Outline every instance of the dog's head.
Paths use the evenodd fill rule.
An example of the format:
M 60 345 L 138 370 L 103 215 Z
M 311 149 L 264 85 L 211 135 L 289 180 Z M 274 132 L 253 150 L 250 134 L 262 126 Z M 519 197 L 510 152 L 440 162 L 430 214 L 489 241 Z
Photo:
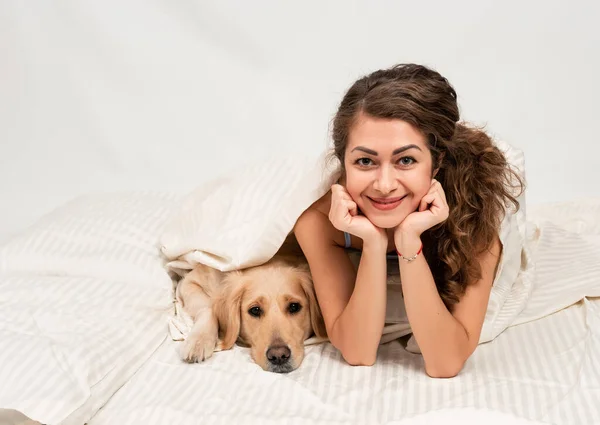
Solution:
M 304 341 L 314 333 L 318 336 L 326 336 L 325 327 L 315 295 L 309 270 L 307 264 L 293 265 L 285 262 L 275 260 L 243 271 L 229 272 L 223 283 L 224 287 L 215 301 L 214 310 L 219 322 L 221 340 L 223 349 L 230 349 L 238 339 L 251 348 L 251 355 L 255 362 L 265 370 L 280 373 L 286 373 L 298 368 L 304 357 Z

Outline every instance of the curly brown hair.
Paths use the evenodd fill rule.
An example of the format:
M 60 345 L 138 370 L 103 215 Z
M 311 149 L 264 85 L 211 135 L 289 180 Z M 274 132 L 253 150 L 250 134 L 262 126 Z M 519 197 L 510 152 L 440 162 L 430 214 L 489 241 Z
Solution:
M 524 189 L 524 181 L 508 162 L 502 152 L 481 128 L 470 127 L 463 123 L 459 123 L 460 118 L 456 92 L 447 79 L 432 69 L 416 64 L 400 64 L 390 68 L 376 71 L 358 80 L 352 85 L 343 98 L 333 121 L 334 156 L 339 160 L 344 171 L 344 159 L 349 133 L 357 117 L 362 113 L 377 118 L 398 119 L 408 122 L 421 131 L 425 137 L 432 155 L 432 173 L 437 170 L 436 178 L 444 189 L 449 207 L 449 219 L 423 233 L 424 253 L 433 275 L 439 294 L 447 308 L 451 310 L 465 292 L 468 284 L 481 278 L 481 269 L 476 257 L 490 247 L 497 235 L 506 209 L 512 204 L 516 210 L 520 207 L 517 198 Z

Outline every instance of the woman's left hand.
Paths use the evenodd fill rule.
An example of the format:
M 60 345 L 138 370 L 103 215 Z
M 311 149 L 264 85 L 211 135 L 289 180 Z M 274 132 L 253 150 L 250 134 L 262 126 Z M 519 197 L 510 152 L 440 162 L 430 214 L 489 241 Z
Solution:
M 445 193 L 441 185 L 437 180 L 433 179 L 429 191 L 421 200 L 418 210 L 408 215 L 396 229 L 395 234 L 412 234 L 418 237 L 425 231 L 447 219 L 449 215 L 449 208 L 446 200 Z

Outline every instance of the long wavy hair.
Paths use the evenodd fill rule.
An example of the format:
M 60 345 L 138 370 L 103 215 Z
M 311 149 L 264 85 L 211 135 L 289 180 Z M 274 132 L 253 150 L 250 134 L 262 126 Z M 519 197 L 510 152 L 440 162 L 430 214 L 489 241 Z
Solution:
M 438 170 L 435 177 L 444 189 L 449 207 L 449 218 L 445 221 L 423 233 L 424 253 L 433 275 L 440 296 L 446 306 L 451 310 L 465 292 L 468 284 L 477 281 L 482 275 L 477 256 L 489 248 L 498 234 L 501 222 L 508 207 L 512 204 L 516 210 L 520 207 L 517 198 L 524 189 L 524 182 L 517 172 L 508 163 L 504 155 L 483 130 L 459 122 L 460 118 L 456 92 L 447 79 L 432 69 L 416 64 L 400 64 L 388 69 L 378 70 L 356 81 L 345 94 L 333 120 L 333 154 L 339 161 L 344 172 L 344 159 L 349 133 L 358 115 L 362 113 L 378 118 L 399 119 L 408 122 L 421 131 L 427 141 L 432 157 L 432 170 Z

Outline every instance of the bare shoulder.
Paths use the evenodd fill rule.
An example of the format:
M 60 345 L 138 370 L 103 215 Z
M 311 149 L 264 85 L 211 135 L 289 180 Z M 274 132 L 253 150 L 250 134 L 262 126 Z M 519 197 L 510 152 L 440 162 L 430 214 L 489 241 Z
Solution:
M 312 204 L 307 211 L 310 210 L 315 210 L 321 212 L 324 216 L 328 217 L 330 208 L 331 206 L 331 191 L 328 191 L 328 192 Z
M 299 243 L 306 246 L 306 242 L 313 239 L 322 240 L 331 239 L 333 236 L 333 230 L 336 230 L 329 221 L 328 216 L 316 205 L 314 204 L 301 214 L 294 227 L 294 233 Z
M 329 219 L 329 211 L 331 203 L 331 192 L 329 192 L 313 203 L 308 209 L 304 211 L 297 221 L 294 228 L 294 233 L 298 242 L 302 245 L 301 239 L 303 239 L 305 247 L 307 242 L 319 242 L 334 246 L 343 246 L 343 234 L 333 226 Z

